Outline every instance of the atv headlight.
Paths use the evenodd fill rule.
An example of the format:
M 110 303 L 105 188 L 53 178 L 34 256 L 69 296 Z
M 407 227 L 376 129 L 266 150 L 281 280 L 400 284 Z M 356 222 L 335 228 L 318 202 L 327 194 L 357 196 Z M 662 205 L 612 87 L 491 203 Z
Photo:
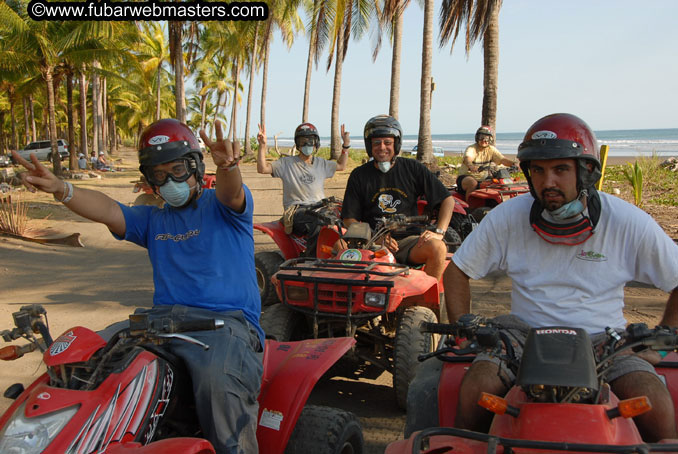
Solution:
M 309 291 L 307 287 L 293 286 L 286 286 L 287 296 L 288 300 L 304 301 L 308 300 L 309 296 Z
M 26 402 L 24 402 L 14 413 L 0 433 L 0 452 L 16 454 L 39 454 L 48 446 L 61 430 L 77 412 L 78 405 L 44 415 L 31 418 L 24 417 Z
M 386 302 L 386 295 L 383 293 L 371 293 L 369 292 L 365 294 L 364 302 L 366 306 L 377 307 L 384 307 Z

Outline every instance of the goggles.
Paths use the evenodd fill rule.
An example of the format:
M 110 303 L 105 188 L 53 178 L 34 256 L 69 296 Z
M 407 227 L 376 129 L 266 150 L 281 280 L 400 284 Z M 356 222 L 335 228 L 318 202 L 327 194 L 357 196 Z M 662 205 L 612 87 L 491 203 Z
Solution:
M 374 138 L 372 139 L 371 140 L 371 145 L 374 147 L 378 147 L 382 145 L 387 146 L 391 146 L 395 143 L 394 139 L 390 138 Z
M 300 137 L 296 139 L 295 140 L 295 144 L 300 147 L 307 146 L 314 146 L 316 145 L 316 141 L 315 137 Z
M 191 160 L 187 158 L 183 158 L 170 162 L 168 167 L 162 168 L 157 168 L 161 166 L 166 166 L 165 163 L 146 170 L 145 173 L 146 178 L 150 184 L 158 187 L 163 185 L 167 182 L 168 178 L 178 183 L 188 180 L 193 173 L 193 168 Z

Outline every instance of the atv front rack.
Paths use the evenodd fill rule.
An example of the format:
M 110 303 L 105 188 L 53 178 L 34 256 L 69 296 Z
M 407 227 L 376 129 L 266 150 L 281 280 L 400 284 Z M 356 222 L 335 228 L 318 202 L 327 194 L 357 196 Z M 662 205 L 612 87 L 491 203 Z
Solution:
M 312 317 L 314 338 L 318 338 L 318 317 L 340 319 L 346 319 L 346 325 L 347 335 L 351 336 L 355 334 L 356 322 L 377 317 L 386 313 L 392 290 L 395 285 L 393 278 L 403 275 L 409 275 L 410 267 L 402 264 L 367 261 L 351 261 L 332 259 L 319 259 L 308 257 L 301 257 L 287 260 L 279 267 L 279 271 L 294 271 L 295 274 L 277 272 L 276 276 L 281 286 L 281 302 L 296 311 L 303 313 Z M 371 291 L 377 291 L 381 288 L 385 290 L 385 304 L 381 310 L 353 313 L 354 303 L 354 287 L 370 287 Z M 331 312 L 321 309 L 320 284 L 339 286 L 346 292 L 346 306 L 344 312 Z M 287 298 L 286 282 L 301 282 L 313 284 L 313 308 L 291 304 Z M 312 276 L 304 275 L 303 271 L 312 272 L 339 273 L 355 274 L 355 278 L 338 278 L 326 276 Z M 378 266 L 386 266 L 392 268 L 390 271 L 374 270 Z M 323 305 L 336 306 L 335 302 Z M 386 279 L 372 279 L 377 276 Z
M 513 448 L 520 448 L 555 451 L 608 453 L 621 454 L 645 454 L 651 452 L 678 452 L 678 444 L 660 443 L 651 443 L 631 445 L 618 445 L 600 444 L 555 442 L 506 438 L 463 429 L 444 427 L 433 427 L 421 431 L 415 436 L 412 446 L 412 454 L 420 454 L 427 449 L 428 439 L 433 436 L 450 436 L 483 442 L 487 443 L 487 454 L 496 454 L 498 446 L 503 446 L 503 454 L 513 454 Z M 449 452 L 453 449 L 451 445 Z

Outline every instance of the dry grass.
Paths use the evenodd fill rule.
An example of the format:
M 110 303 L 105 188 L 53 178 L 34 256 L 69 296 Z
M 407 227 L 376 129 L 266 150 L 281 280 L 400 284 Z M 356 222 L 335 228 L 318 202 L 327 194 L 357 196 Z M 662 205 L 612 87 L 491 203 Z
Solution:
M 22 236 L 26 233 L 28 225 L 27 209 L 28 207 L 19 194 L 17 194 L 13 203 L 11 194 L 0 198 L 0 232 L 5 233 Z

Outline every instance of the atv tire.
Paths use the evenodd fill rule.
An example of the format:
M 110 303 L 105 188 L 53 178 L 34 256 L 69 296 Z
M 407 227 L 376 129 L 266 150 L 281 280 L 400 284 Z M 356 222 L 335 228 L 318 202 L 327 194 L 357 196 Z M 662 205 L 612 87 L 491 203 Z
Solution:
M 471 215 L 475 220 L 479 224 L 485 216 L 491 211 L 492 207 L 478 207 L 472 211 Z
M 281 303 L 277 303 L 264 308 L 260 318 L 260 325 L 264 332 L 267 338 L 272 338 L 280 342 L 287 342 L 302 339 L 302 335 L 304 319 L 302 314 Z
M 447 252 L 454 253 L 459 248 L 462 242 L 462 239 L 459 233 L 452 227 L 448 227 L 443 239 L 447 247 Z
M 409 438 L 413 432 L 428 428 L 439 426 L 439 408 L 438 397 L 439 383 L 444 362 L 439 360 L 431 359 L 420 364 L 413 380 L 410 385 L 408 392 L 408 404 L 404 434 L 405 438 Z
M 276 252 L 268 251 L 255 253 L 255 265 L 257 281 L 260 295 L 262 308 L 279 302 L 275 288 L 271 281 L 272 276 L 278 271 L 280 265 L 284 260 L 282 256 Z
M 364 450 L 364 441 L 361 426 L 358 419 L 353 413 L 328 407 L 308 405 L 303 410 L 296 423 L 295 428 L 285 449 L 285 454 L 362 454 Z
M 417 357 L 421 354 L 432 352 L 436 347 L 436 336 L 430 333 L 422 333 L 420 329 L 423 322 L 437 322 L 436 316 L 432 310 L 421 306 L 413 306 L 405 309 L 400 317 L 396 332 L 394 344 L 394 365 L 393 384 L 397 405 L 402 409 L 406 409 L 408 389 L 419 365 Z

